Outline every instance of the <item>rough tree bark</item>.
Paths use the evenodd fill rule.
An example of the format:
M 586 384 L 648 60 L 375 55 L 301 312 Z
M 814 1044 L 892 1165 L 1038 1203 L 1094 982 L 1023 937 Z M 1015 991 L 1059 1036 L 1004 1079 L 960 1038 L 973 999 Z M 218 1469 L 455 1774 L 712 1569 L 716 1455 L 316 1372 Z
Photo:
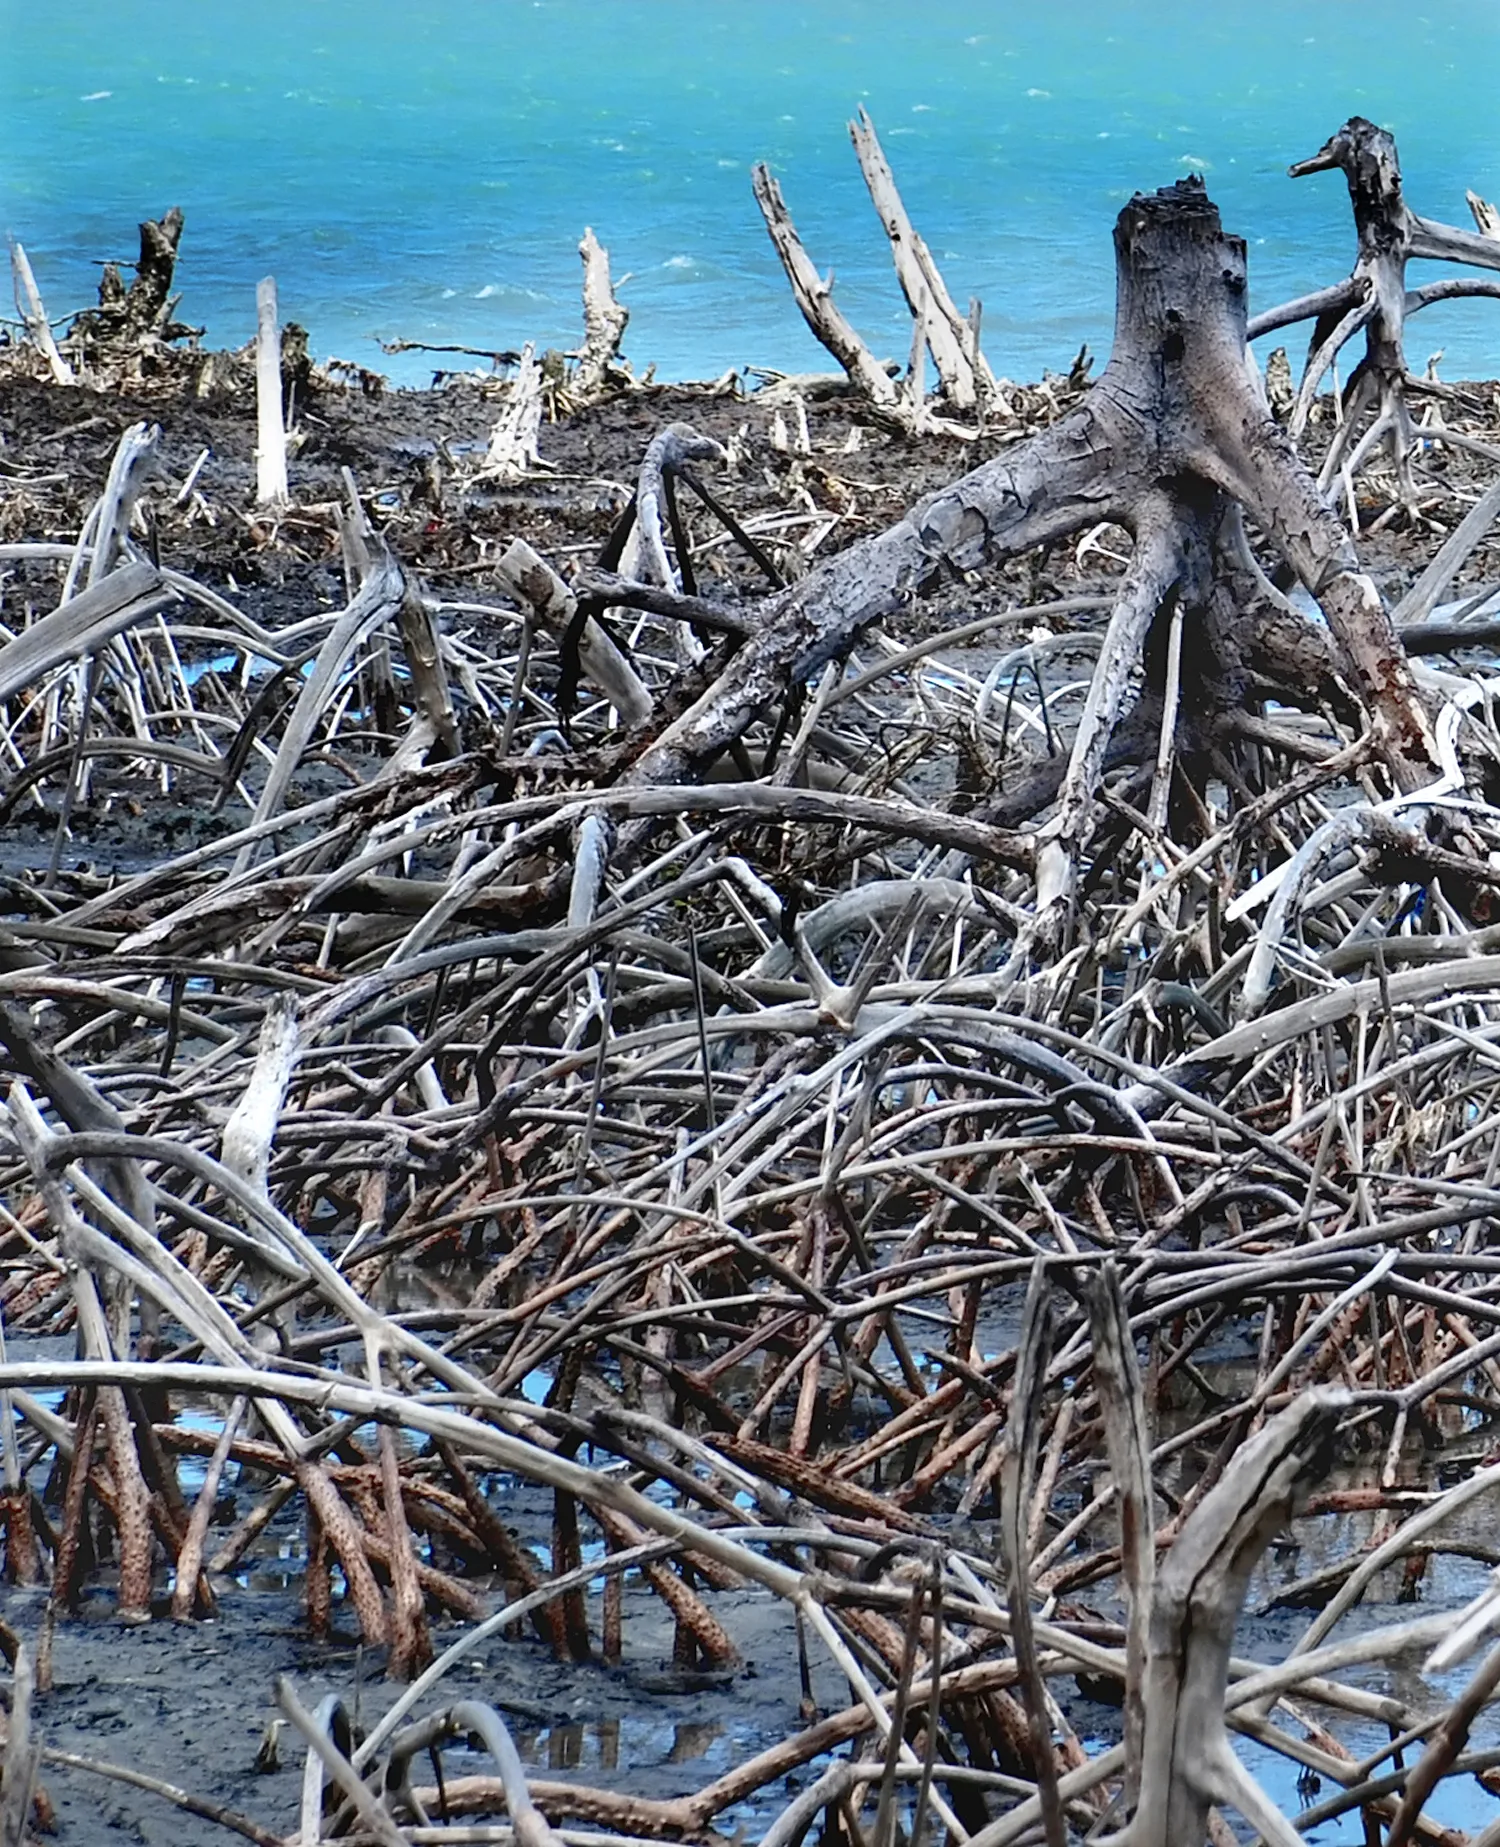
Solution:
M 1414 498 L 1410 461 L 1414 438 L 1407 401 L 1408 390 L 1433 392 L 1433 383 L 1412 377 L 1403 352 L 1406 319 L 1434 301 L 1464 296 L 1500 296 L 1500 282 L 1456 277 L 1408 290 L 1405 265 L 1412 259 L 1441 260 L 1500 270 L 1500 245 L 1494 238 L 1420 217 L 1405 203 L 1396 144 L 1389 132 L 1357 115 L 1344 124 L 1317 154 L 1288 168 L 1292 178 L 1339 168 L 1346 177 L 1358 242 L 1355 266 L 1345 282 L 1257 316 L 1250 324 L 1251 337 L 1310 318 L 1315 319 L 1307 361 L 1290 428 L 1294 440 L 1304 428 L 1319 386 L 1341 349 L 1363 328 L 1366 353 L 1348 383 L 1343 420 L 1321 471 L 1320 484 L 1326 488 L 1344 467 L 1353 475 L 1384 441 L 1387 445 L 1403 499 Z M 1366 411 L 1375 415 L 1360 434 Z
M 1178 600 L 1208 636 L 1229 633 L 1239 609 L 1230 588 L 1241 549 L 1237 502 L 1271 538 L 1327 616 L 1343 678 L 1369 713 L 1379 746 L 1398 787 L 1419 788 L 1434 774 L 1429 716 L 1374 582 L 1362 572 L 1349 535 L 1265 406 L 1246 359 L 1245 245 L 1224 233 L 1200 180 L 1190 179 L 1127 204 L 1116 225 L 1117 311 L 1113 354 L 1097 386 L 1073 413 L 923 501 L 886 532 L 844 551 L 769 602 L 761 626 L 698 701 L 660 736 L 635 768 L 637 782 L 686 782 L 739 737 L 754 718 L 850 647 L 865 626 L 891 615 L 947 571 L 964 572 L 1107 520 L 1130 529 L 1137 541 L 1039 865 L 1041 893 L 1049 907 L 1069 899 L 1107 745 L 1151 622 L 1162 607 Z
M 130 347 L 157 340 L 168 342 L 199 336 L 203 330 L 174 320 L 179 297 L 171 292 L 184 220 L 180 207 L 172 206 L 159 221 L 142 221 L 135 277 L 127 290 L 116 263 L 106 263 L 100 278 L 98 307 L 78 315 L 69 331 L 69 339 L 85 346 Z

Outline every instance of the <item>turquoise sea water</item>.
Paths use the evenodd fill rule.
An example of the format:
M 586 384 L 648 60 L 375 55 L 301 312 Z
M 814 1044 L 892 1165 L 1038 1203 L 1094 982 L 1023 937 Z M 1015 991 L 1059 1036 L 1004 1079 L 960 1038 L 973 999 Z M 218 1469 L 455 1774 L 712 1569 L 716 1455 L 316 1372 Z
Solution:
M 432 362 L 381 357 L 377 335 L 510 348 L 527 338 L 567 348 L 579 338 L 577 238 L 589 223 L 608 246 L 633 318 L 626 351 L 664 376 L 704 376 L 741 363 L 823 368 L 770 251 L 748 184 L 750 163 L 770 161 L 815 261 L 836 272 L 838 300 L 877 350 L 905 359 L 910 329 L 844 128 L 857 104 L 870 108 L 911 211 L 960 301 L 980 295 L 991 362 L 1014 377 L 1065 366 L 1082 340 L 1107 350 L 1113 295 L 1110 225 L 1128 194 L 1201 170 L 1228 226 L 1249 241 L 1253 300 L 1263 306 L 1344 274 L 1353 239 L 1340 177 L 1286 178 L 1350 113 L 1371 115 L 1397 132 L 1409 197 L 1422 214 L 1468 225 L 1464 188 L 1500 195 L 1500 7 L 1495 0 L 1158 0 L 1029 0 L 371 0 L 76 0 L 54 7 L 0 0 L 0 224 L 25 242 L 54 316 L 90 301 L 100 258 L 133 255 L 135 221 L 177 202 L 186 210 L 181 311 L 224 345 L 250 336 L 256 278 L 275 272 L 285 313 L 309 325 L 314 347 L 420 382 Z M 1445 348 L 1444 376 L 1500 375 L 1500 302 L 1435 306 L 1412 329 L 1411 358 Z

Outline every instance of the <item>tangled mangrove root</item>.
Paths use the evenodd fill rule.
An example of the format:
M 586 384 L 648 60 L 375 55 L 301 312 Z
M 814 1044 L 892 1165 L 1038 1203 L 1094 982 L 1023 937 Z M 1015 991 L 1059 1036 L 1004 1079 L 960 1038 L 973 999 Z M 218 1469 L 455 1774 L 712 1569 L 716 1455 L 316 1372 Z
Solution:
M 15 1674 L 2 1799 L 20 1828 L 45 1763 L 28 1689 L 48 1685 L 50 1627 L 104 1574 L 130 1622 L 208 1614 L 272 1527 L 300 1524 L 311 1630 L 351 1621 L 408 1689 L 361 1738 L 341 1703 L 281 1705 L 308 1752 L 299 1839 L 435 1840 L 459 1816 L 506 1814 L 506 1837 L 548 1847 L 565 1821 L 630 1839 L 698 1838 L 758 1800 L 769 1845 L 937 1832 L 985 1847 L 1106 1826 L 1135 1847 L 1223 1838 L 1222 1806 L 1282 1847 L 1316 1819 L 1358 1808 L 1389 1845 L 1450 1839 L 1424 1807 L 1444 1777 L 1495 1778 L 1500 1756 L 1468 1735 L 1500 1675 L 1491 1655 L 1455 1700 L 1372 1693 L 1355 1670 L 1419 1653 L 1445 1671 L 1484 1639 L 1497 1603 L 1356 1630 L 1338 1626 L 1392 1562 L 1419 1580 L 1451 1517 L 1500 1485 L 1492 1460 L 1411 1505 L 1421 1448 L 1486 1430 L 1500 1409 L 1497 1217 L 1500 813 L 1482 598 L 1423 623 L 1388 605 L 1246 367 L 1243 251 L 1194 183 L 1133 201 L 1122 215 L 1116 353 L 1093 392 L 885 530 L 822 559 L 737 513 L 728 444 L 673 424 L 646 443 L 629 505 L 592 561 L 570 573 L 518 541 L 481 597 L 424 587 L 361 494 L 279 517 L 341 549 L 345 602 L 288 620 L 173 568 L 148 541 L 155 433 L 131 430 L 81 532 L 2 544 L 4 817 L 47 830 L 50 863 L 7 877 L 0 954 L 3 1564 L 11 1581 L 49 1584 L 49 1628 L 7 1643 Z M 468 1699 L 412 1716 L 474 1646 L 527 1625 L 559 1660 L 620 1659 L 628 1574 L 661 1602 L 683 1674 L 732 1672 L 742 1653 L 720 1593 L 737 1588 L 792 1611 L 800 1646 L 847 1683 L 849 1700 L 681 1798 L 527 1778 L 499 1713 Z M 1312 1584 L 1324 1607 L 1279 1666 L 1236 1657 L 1233 1626 L 1263 1550 L 1294 1512 L 1333 1519 L 1359 1508 L 1383 1524 Z M 991 604 L 945 624 L 942 598 L 1006 557 L 1078 536 L 1080 557 L 1132 535 L 1135 550 L 1077 595 Z M 105 877 L 68 853 L 71 823 L 103 801 L 194 804 L 201 837 Z M 1291 1822 L 1231 1752 L 1235 1732 L 1316 1770 L 1337 1792 Z M 1479 549 L 1489 520 L 1463 519 L 1417 581 L 1425 617 Z M 1078 1678 L 1122 1707 L 1120 1743 L 1091 1750 L 1066 1710 Z M 417 1754 L 477 1736 L 496 1770 L 415 1786 Z M 1389 1726 L 1390 1750 L 1357 1759 L 1335 1732 L 1349 1714 Z M 260 1484 L 252 1505 L 210 1542 L 227 1470 Z M 1245 1329 L 1243 1390 L 1218 1388 L 1213 1343 Z M 1323 608 L 1325 627 L 1271 582 L 1275 552 Z M 526 1483 L 533 1512 L 502 1518 L 494 1482 Z M 40 1334 L 73 1336 L 76 1358 L 36 1352 Z M 432 1622 L 464 1625 L 435 1660 Z

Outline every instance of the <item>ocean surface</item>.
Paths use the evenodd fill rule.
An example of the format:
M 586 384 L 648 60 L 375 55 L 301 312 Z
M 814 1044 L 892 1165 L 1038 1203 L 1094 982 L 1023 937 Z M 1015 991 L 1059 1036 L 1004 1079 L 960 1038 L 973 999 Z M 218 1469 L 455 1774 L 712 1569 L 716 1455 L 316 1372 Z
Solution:
M 182 205 L 181 313 L 222 346 L 250 337 L 257 278 L 276 275 L 284 314 L 308 326 L 314 348 L 419 384 L 443 358 L 382 355 L 382 338 L 512 349 L 526 339 L 567 349 L 581 338 L 577 241 L 589 224 L 609 249 L 631 319 L 626 354 L 664 377 L 708 377 L 732 366 L 827 369 L 787 290 L 749 189 L 751 162 L 769 161 L 816 264 L 837 274 L 836 298 L 877 351 L 906 359 L 911 329 L 845 130 L 858 104 L 870 109 L 909 208 L 959 301 L 982 299 L 985 347 L 996 370 L 1019 379 L 1066 367 L 1081 343 L 1107 353 L 1113 296 L 1110 226 L 1123 200 L 1197 170 L 1250 253 L 1253 304 L 1263 307 L 1346 274 L 1354 240 L 1341 176 L 1285 177 L 1354 112 L 1397 133 L 1409 200 L 1421 214 L 1468 226 L 1464 189 L 1500 196 L 1500 4 L 1495 0 L 1156 0 L 990 0 L 201 0 L 194 6 L 137 0 L 0 1 L 0 224 L 25 243 L 54 318 L 91 302 L 100 259 L 133 257 L 137 220 Z M 1408 354 L 1418 366 L 1441 348 L 1443 377 L 1500 376 L 1500 301 L 1436 305 L 1411 327 Z

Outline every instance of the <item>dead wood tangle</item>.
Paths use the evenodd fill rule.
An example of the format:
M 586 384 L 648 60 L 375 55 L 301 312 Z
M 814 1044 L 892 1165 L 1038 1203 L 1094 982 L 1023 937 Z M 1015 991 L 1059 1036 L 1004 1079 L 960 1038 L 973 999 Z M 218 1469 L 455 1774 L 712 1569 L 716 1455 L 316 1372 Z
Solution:
M 799 305 L 841 374 L 664 389 L 631 375 L 605 251 L 584 238 L 585 343 L 404 398 L 359 368 L 317 369 L 264 290 L 258 356 L 203 353 L 175 312 L 180 213 L 143 226 L 140 269 L 55 339 L 23 251 L 14 263 L 25 331 L 0 351 L 0 1066 L 0 1464 L 5 1577 L 50 1588 L 41 1633 L 0 1632 L 12 1669 L 0 1841 L 45 1818 L 51 1638 L 87 1585 L 107 1584 L 127 1622 L 211 1616 L 272 1527 L 301 1533 L 309 1631 L 357 1633 L 408 1690 L 375 1726 L 279 1690 L 304 1775 L 299 1841 L 705 1839 L 755 1800 L 764 1847 L 928 1839 L 982 1847 L 1103 1832 L 1140 1847 L 1235 1839 L 1224 1810 L 1276 1847 L 1349 1810 L 1371 1843 L 1460 1842 L 1429 1808 L 1444 1778 L 1500 1790 L 1493 1726 L 1499 1602 L 1344 1619 L 1397 1574 L 1412 1597 L 1464 1511 L 1500 1490 L 1491 1444 L 1500 1403 L 1500 729 L 1491 695 L 1500 595 L 1500 391 L 1412 372 L 1405 323 L 1435 299 L 1500 292 L 1493 208 L 1467 232 L 1410 210 L 1390 137 L 1357 117 L 1292 174 L 1343 173 L 1358 235 L 1350 276 L 1247 320 L 1246 255 L 1196 180 L 1134 198 L 1119 216 L 1116 339 L 1108 363 L 1018 388 L 984 358 L 981 307 L 955 308 L 863 116 L 851 132 L 914 319 L 905 373 L 875 358 L 840 314 L 769 173 L 754 188 Z M 847 1702 L 678 1798 L 527 1775 L 499 1712 L 448 1687 L 461 1658 L 495 1635 L 580 1663 L 629 1655 L 626 1580 L 662 1600 L 680 1673 L 733 1673 L 742 1656 L 723 1593 L 746 1589 L 793 1610 L 804 1682 L 832 1667 Z M 1290 1519 L 1378 1518 L 1295 1593 L 1322 1607 L 1284 1662 L 1237 1655 L 1234 1623 L 1265 1548 Z M 1232 1733 L 1279 1752 L 1332 1793 L 1288 1816 L 1234 1755 Z M 1079 1684 L 1119 1708 L 1117 1744 L 1081 1741 L 1068 1712 Z M 418 1788 L 427 1755 L 467 1738 L 489 1767 Z M 198 1823 L 273 1841 L 293 1827 L 198 1803 Z M 499 1509 L 507 1481 L 541 1498 L 547 1520 L 519 1531 Z M 1248 342 L 1302 329 L 1301 378 L 1280 351 L 1247 363 Z M 1398 1696 L 1378 1676 L 1403 1659 L 1447 1677 Z M 1353 1720 L 1389 1731 L 1373 1757 L 1340 1741 Z M 1435 257 L 1466 269 L 1424 286 L 1407 266 Z M 240 1516 L 212 1524 L 231 1474 Z

